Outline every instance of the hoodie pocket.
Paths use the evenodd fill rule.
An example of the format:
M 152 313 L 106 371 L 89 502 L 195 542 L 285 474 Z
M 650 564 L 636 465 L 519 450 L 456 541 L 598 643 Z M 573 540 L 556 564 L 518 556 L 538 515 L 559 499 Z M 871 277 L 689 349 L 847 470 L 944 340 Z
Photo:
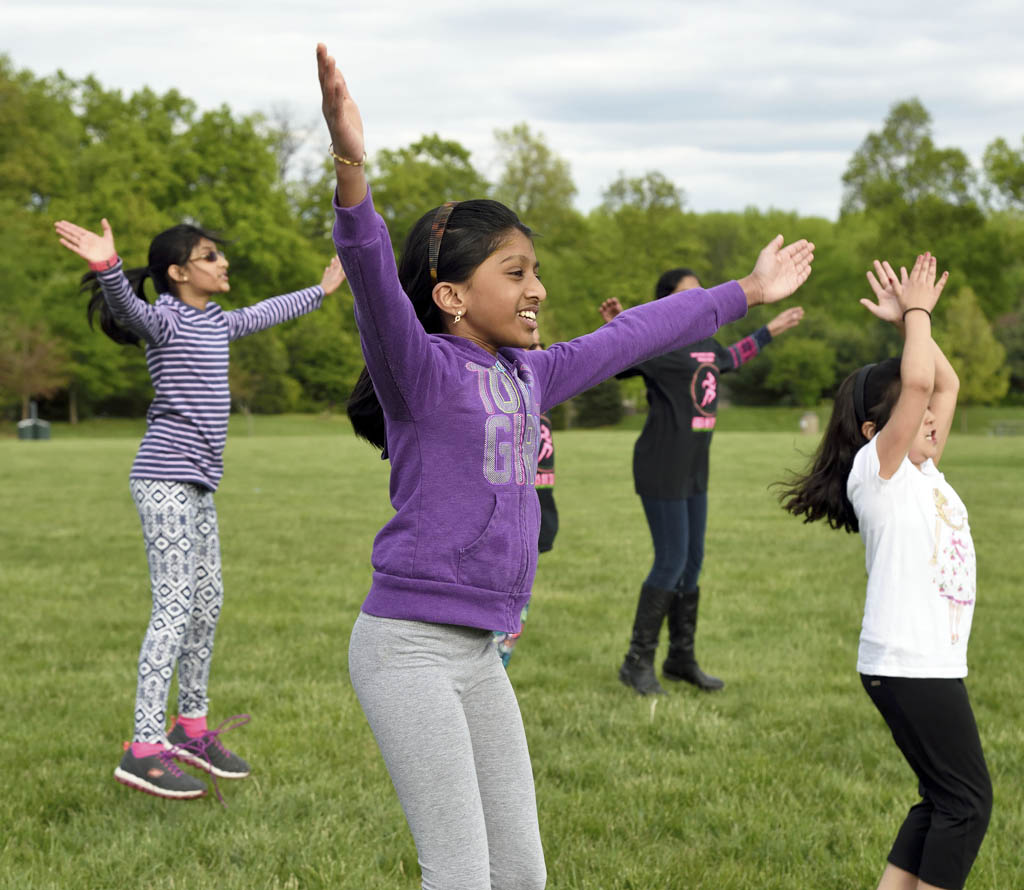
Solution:
M 494 506 L 487 524 L 479 536 L 466 547 L 459 550 L 458 573 L 458 583 L 467 586 L 504 592 L 514 592 L 510 589 L 521 575 L 524 555 L 522 525 L 519 507 L 519 491 L 494 493 Z

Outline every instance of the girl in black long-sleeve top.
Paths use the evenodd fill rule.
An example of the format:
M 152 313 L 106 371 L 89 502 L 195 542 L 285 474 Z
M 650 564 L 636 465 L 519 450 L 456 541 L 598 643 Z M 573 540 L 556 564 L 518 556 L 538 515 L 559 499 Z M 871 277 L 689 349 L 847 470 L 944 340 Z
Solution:
M 640 496 L 651 532 L 655 553 L 653 566 L 641 589 L 629 651 L 620 670 L 620 680 L 641 694 L 664 693 L 654 673 L 653 662 L 662 620 L 668 615 L 670 650 L 662 668 L 665 678 L 689 682 L 707 691 L 722 688 L 724 682 L 701 671 L 693 654 L 699 595 L 698 579 L 704 555 L 710 442 L 716 421 L 720 375 L 735 370 L 752 358 L 778 334 L 798 324 L 804 312 L 799 306 L 784 311 L 769 323 L 726 349 L 711 337 L 647 361 L 621 373 L 620 377 L 642 375 L 646 385 L 650 413 L 635 446 L 633 466 L 636 493 Z M 656 299 L 701 285 L 690 269 L 676 268 L 663 273 L 654 290 Z M 600 312 L 607 322 L 623 308 L 614 298 L 603 303 Z

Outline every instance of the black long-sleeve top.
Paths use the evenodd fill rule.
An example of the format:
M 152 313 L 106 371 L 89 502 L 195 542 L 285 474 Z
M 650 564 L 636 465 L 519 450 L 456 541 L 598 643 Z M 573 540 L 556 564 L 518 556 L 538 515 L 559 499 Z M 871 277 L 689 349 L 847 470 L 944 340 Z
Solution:
M 726 349 L 711 337 L 641 363 L 617 375 L 621 377 L 640 375 L 644 378 L 649 406 L 647 421 L 634 447 L 633 469 L 636 493 L 642 496 L 669 499 L 680 499 L 708 491 L 709 450 L 716 419 L 720 375 L 735 370 L 755 356 L 771 341 L 772 335 L 766 325 Z

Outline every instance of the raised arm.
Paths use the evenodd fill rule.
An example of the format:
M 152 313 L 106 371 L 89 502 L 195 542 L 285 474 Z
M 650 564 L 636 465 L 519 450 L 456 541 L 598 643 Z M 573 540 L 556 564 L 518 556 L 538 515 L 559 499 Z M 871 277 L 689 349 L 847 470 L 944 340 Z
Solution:
M 869 271 L 868 279 L 878 300 L 876 305 L 865 299 L 860 301 L 878 318 L 902 325 L 905 339 L 901 360 L 901 391 L 888 421 L 877 435 L 877 448 L 882 478 L 891 478 L 910 450 L 930 406 L 936 417 L 936 435 L 939 431 L 940 416 L 935 407 L 939 407 L 947 433 L 953 416 L 947 398 L 940 399 L 937 406 L 933 402 L 936 380 L 936 347 L 931 337 L 931 313 L 948 278 L 947 272 L 936 282 L 936 259 L 927 253 L 918 257 L 910 274 L 904 267 L 898 279 L 887 264 L 876 264 L 876 268 L 885 281 L 884 285 Z
M 335 163 L 336 181 L 334 240 L 354 297 L 354 309 L 365 359 L 379 400 L 390 416 L 405 419 L 432 409 L 441 392 L 439 366 L 433 359 L 430 341 L 398 279 L 390 237 L 382 218 L 375 212 L 364 171 L 365 151 L 360 113 L 340 71 L 322 43 L 317 45 L 317 59 L 323 111 L 332 142 L 330 151 Z
M 935 365 L 934 386 L 929 406 L 935 417 L 936 441 L 936 455 L 932 462 L 938 465 L 948 438 L 958 398 L 959 382 L 957 374 L 937 343 L 932 339 L 932 352 Z M 888 261 L 873 262 L 874 270 L 867 273 L 867 278 L 877 302 L 863 297 L 860 302 L 877 317 L 892 324 L 905 336 L 905 328 L 900 300 L 895 290 L 899 279 Z M 948 279 L 948 270 L 938 280 L 935 285 L 937 291 L 936 298 L 940 295 Z
M 266 299 L 250 306 L 226 312 L 230 340 L 236 340 L 278 324 L 298 317 L 321 307 L 325 295 L 332 293 L 345 279 L 339 258 L 333 257 L 326 268 L 320 284 L 306 289 Z
M 693 288 L 624 311 L 617 297 L 605 300 L 598 309 L 605 323 L 597 331 L 566 344 L 558 344 L 531 358 L 530 365 L 539 376 L 543 394 L 542 411 L 611 376 L 649 359 L 710 336 L 721 326 L 742 316 L 748 306 L 777 302 L 792 294 L 810 276 L 814 245 L 803 239 L 786 246 L 780 234 L 761 250 L 751 275 L 709 290 Z
M 790 307 L 779 314 L 767 324 L 721 351 L 718 362 L 720 371 L 724 373 L 736 370 L 759 354 L 775 337 L 797 325 L 803 317 L 804 311 L 801 307 Z
M 102 233 L 98 234 L 66 220 L 55 221 L 54 226 L 61 245 L 88 262 L 100 285 L 104 299 L 117 323 L 148 343 L 156 344 L 166 342 L 173 334 L 171 320 L 135 292 L 125 275 L 115 247 L 112 229 L 107 219 L 103 218 L 101 222 Z

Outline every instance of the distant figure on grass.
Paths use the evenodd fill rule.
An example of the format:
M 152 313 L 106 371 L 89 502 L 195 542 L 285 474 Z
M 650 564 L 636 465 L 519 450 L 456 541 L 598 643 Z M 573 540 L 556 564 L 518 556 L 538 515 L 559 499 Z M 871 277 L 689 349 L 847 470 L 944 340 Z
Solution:
M 155 394 L 147 414 L 147 429 L 130 473 L 130 489 L 141 519 L 151 579 L 152 611 L 139 656 L 133 737 L 114 773 L 119 782 L 163 798 L 186 799 L 205 795 L 206 783 L 179 770 L 173 757 L 225 779 L 248 776 L 249 764 L 220 744 L 216 729 L 207 728 L 207 689 L 215 631 L 223 600 L 218 525 L 213 495 L 221 478 L 230 404 L 228 381 L 228 343 L 316 309 L 345 279 L 337 258 L 331 260 L 319 285 L 226 312 L 210 298 L 229 291 L 228 264 L 218 237 L 193 225 L 178 225 L 157 235 L 150 244 L 148 266 L 124 271 L 106 218 L 100 235 L 65 220 L 54 223 L 62 245 L 90 263 L 81 288 L 92 293 L 88 309 L 90 323 L 98 312 L 101 329 L 118 344 L 145 343 L 147 362 Z M 179 686 L 178 717 L 169 734 L 165 735 L 167 696 L 176 666 Z M 151 278 L 159 294 L 154 305 L 144 295 L 144 280 Z
M 538 542 L 538 553 L 550 552 L 558 529 L 558 514 L 553 492 L 555 480 L 555 462 L 553 438 L 550 419 L 546 414 L 539 414 L 539 434 L 535 487 L 540 507 L 540 522 Z M 515 648 L 524 630 L 529 608 L 528 602 L 521 611 L 522 630 L 517 633 L 494 631 L 495 644 L 503 665 L 507 668 Z M 537 350 L 545 348 L 539 338 L 539 329 L 534 329 L 530 350 Z
M 860 300 L 874 315 L 897 326 L 906 337 L 902 356 L 862 367 L 839 386 L 829 424 L 809 470 L 784 486 L 782 499 L 785 509 L 809 522 L 824 518 L 832 527 L 861 532 L 866 549 L 867 595 L 857 665 L 864 688 L 889 726 L 894 740 L 917 776 L 921 801 L 911 808 L 898 833 L 879 885 L 880 890 L 962 889 L 987 829 L 992 803 L 992 787 L 963 678 L 967 673 L 966 653 L 975 597 L 975 554 L 965 506 L 937 468 L 950 432 L 959 386 L 956 373 L 931 336 L 931 312 L 947 280 L 947 272 L 936 282 L 936 259 L 925 253 L 897 277 L 889 264 L 876 262 L 867 277 L 878 301 Z
M 619 672 L 620 680 L 640 694 L 664 694 L 653 667 L 661 625 L 668 616 L 669 650 L 661 669 L 666 679 L 688 682 L 706 691 L 721 689 L 724 681 L 701 671 L 695 656 L 695 634 L 700 593 L 698 581 L 704 557 L 710 444 L 716 421 L 720 375 L 735 370 L 758 354 L 776 336 L 798 324 L 804 315 L 802 307 L 792 307 L 727 349 L 709 337 L 627 369 L 618 377 L 643 376 L 650 410 L 634 449 L 633 472 L 636 493 L 640 496 L 652 538 L 655 560 L 639 594 L 629 650 Z M 662 273 L 655 287 L 654 300 L 701 287 L 697 276 L 688 268 L 675 268 Z M 607 323 L 623 310 L 614 297 L 601 304 L 600 313 Z
M 545 296 L 530 231 L 509 208 L 488 199 L 448 203 L 426 213 L 409 232 L 397 270 L 387 228 L 374 209 L 364 172 L 365 147 L 360 113 L 335 63 L 322 44 L 317 50 L 322 99 L 337 175 L 334 237 L 355 297 L 355 313 L 367 366 L 348 404 L 355 429 L 391 460 L 390 496 L 396 513 L 375 538 L 372 587 L 352 630 L 348 662 L 353 686 L 377 740 L 413 834 L 425 888 L 540 888 L 546 879 L 529 754 L 515 695 L 495 650 L 493 631 L 518 633 L 536 569 L 540 512 L 535 485 L 540 413 L 627 367 L 711 334 L 722 324 L 742 316 L 750 304 L 780 300 L 809 276 L 812 246 L 803 240 L 783 249 L 781 236 L 762 251 L 753 273 L 742 281 L 638 307 L 586 337 L 540 350 L 529 350 Z

